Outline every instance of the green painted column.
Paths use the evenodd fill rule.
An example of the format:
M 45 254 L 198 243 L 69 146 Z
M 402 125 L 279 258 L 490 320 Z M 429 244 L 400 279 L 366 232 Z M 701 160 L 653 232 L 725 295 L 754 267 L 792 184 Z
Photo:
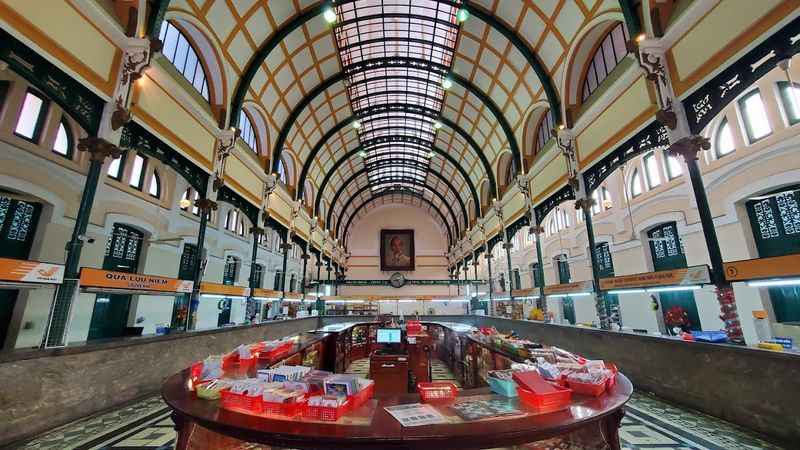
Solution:
M 260 286 L 256 286 L 255 272 L 255 268 L 257 264 L 258 248 L 259 237 L 265 232 L 262 228 L 255 226 L 251 230 L 251 234 L 253 237 L 253 242 L 251 254 L 251 269 L 249 279 L 249 283 L 250 293 L 247 299 L 246 314 L 246 319 L 249 319 L 256 314 L 256 302 L 254 298 L 254 290 Z
M 538 278 L 539 299 L 537 301 L 537 307 L 542 310 L 545 315 L 545 320 L 547 313 L 547 303 L 544 288 L 545 283 L 544 279 L 543 262 L 542 252 L 540 239 L 541 233 L 540 234 L 541 228 L 539 219 L 534 211 L 532 215 L 534 226 L 534 232 L 537 263 L 537 275 L 534 279 Z
M 205 235 L 207 227 L 208 217 L 212 211 L 217 209 L 217 203 L 207 198 L 196 200 L 196 204 L 200 213 L 200 221 L 197 240 L 197 253 L 195 267 L 194 281 L 186 325 L 186 331 L 191 330 L 195 328 L 197 319 L 197 311 L 199 306 L 199 302 L 203 272 L 203 258 Z
M 320 250 L 320 255 L 317 260 L 316 264 L 317 270 L 316 276 L 317 282 L 317 294 L 318 294 L 316 302 L 316 308 L 318 312 L 318 315 L 322 316 L 325 313 L 324 302 L 320 297 L 322 285 L 321 287 L 321 268 L 323 265 L 321 259 L 322 252 Z
M 605 298 L 605 293 L 600 289 L 599 274 L 599 270 L 597 262 L 596 245 L 593 229 L 593 225 L 590 200 L 583 199 L 581 208 L 583 213 L 586 227 L 589 246 L 593 283 L 596 301 L 595 303 L 601 329 L 610 329 L 609 319 L 606 313 Z
M 120 158 L 122 152 L 117 146 L 103 139 L 96 137 L 89 137 L 80 140 L 77 147 L 79 151 L 84 151 L 90 153 L 90 164 L 71 238 L 66 247 L 65 273 L 63 283 L 59 287 L 52 305 L 48 322 L 45 329 L 47 334 L 43 342 L 43 347 L 56 347 L 65 346 L 72 305 L 79 286 L 79 267 L 80 259 L 93 204 L 103 164 L 107 157 L 114 159 Z

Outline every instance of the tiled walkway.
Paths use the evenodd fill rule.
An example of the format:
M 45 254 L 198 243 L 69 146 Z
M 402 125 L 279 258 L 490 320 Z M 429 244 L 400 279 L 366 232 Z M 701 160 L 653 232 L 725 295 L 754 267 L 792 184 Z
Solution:
M 623 450 L 735 450 L 780 449 L 729 423 L 692 410 L 678 408 L 648 395 L 636 392 L 628 404 L 620 433 Z M 175 435 L 169 415 L 169 411 L 160 398 L 156 396 L 106 414 L 72 423 L 44 435 L 20 448 L 28 450 L 77 450 L 104 449 L 127 450 L 163 450 L 172 449 Z M 435 380 L 452 380 L 453 376 L 444 364 L 436 360 L 432 369 Z M 368 370 L 368 360 L 361 360 L 353 363 L 348 369 L 348 373 L 366 374 Z

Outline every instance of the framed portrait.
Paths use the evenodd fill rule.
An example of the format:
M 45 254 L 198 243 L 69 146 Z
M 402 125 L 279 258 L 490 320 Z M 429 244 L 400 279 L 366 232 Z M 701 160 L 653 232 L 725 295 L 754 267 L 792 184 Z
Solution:
M 415 270 L 414 230 L 409 229 L 403 230 L 392 230 L 382 229 L 380 232 L 380 265 L 381 271 L 406 271 Z

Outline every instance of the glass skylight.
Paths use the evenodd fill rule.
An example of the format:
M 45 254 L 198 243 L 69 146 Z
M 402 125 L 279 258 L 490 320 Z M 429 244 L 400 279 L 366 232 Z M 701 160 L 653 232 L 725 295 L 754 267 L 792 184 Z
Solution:
M 444 97 L 442 82 L 450 68 L 458 33 L 456 14 L 461 2 L 443 3 L 433 0 L 344 0 L 336 4 L 337 23 L 334 30 L 344 71 L 347 76 L 348 94 L 353 111 L 360 125 L 358 129 L 372 194 L 382 189 L 398 187 L 421 193 L 426 181 L 432 144 L 436 138 L 434 124 L 441 113 Z

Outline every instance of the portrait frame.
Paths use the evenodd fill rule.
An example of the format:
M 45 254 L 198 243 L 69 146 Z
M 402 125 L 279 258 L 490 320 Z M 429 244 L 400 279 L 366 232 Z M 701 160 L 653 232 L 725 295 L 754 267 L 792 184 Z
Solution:
M 380 271 L 413 271 L 415 267 L 414 229 L 381 229 L 379 245 L 380 247 Z M 402 243 L 403 252 L 408 258 L 408 264 L 395 264 L 389 259 L 392 255 L 390 250 L 391 246 L 391 241 L 398 237 Z

